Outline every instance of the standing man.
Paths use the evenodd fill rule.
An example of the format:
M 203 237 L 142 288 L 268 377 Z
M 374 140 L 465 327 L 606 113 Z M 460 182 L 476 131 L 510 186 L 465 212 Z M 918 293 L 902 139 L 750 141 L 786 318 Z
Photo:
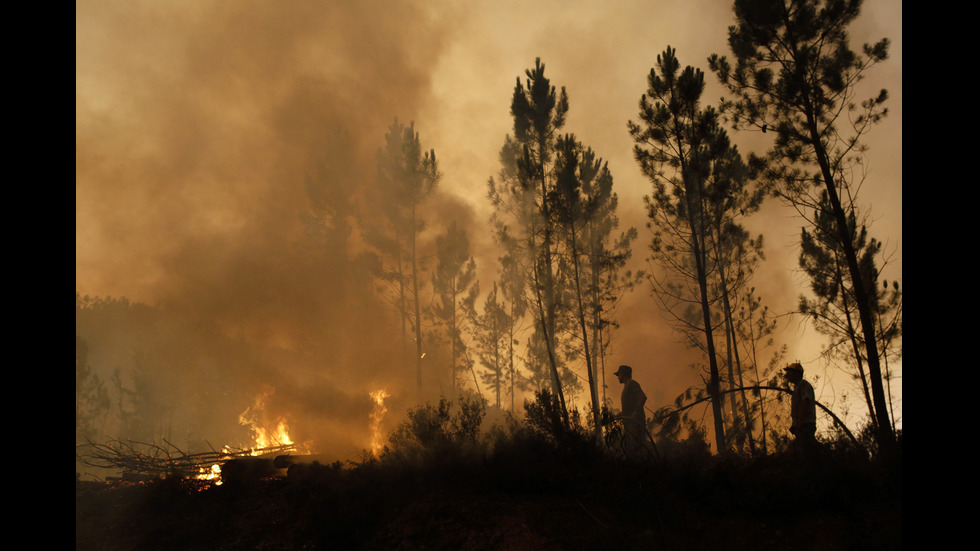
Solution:
M 638 383 L 632 377 L 632 368 L 627 365 L 621 365 L 615 373 L 620 383 L 624 384 L 621 399 L 621 413 L 615 418 L 623 420 L 624 426 L 624 450 L 627 457 L 634 458 L 639 455 L 640 450 L 644 449 L 647 437 L 644 407 L 647 397 Z
M 816 445 L 815 435 L 816 427 L 815 400 L 814 391 L 812 385 L 803 379 L 803 366 L 797 362 L 784 368 L 784 374 L 788 381 L 795 386 L 791 401 L 791 411 L 792 425 L 790 429 L 795 438 L 795 445 L 800 452 L 809 453 L 815 449 Z

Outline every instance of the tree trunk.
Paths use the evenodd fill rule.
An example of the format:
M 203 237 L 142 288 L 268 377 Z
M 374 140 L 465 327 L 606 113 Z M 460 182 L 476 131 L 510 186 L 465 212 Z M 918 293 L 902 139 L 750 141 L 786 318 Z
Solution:
M 552 271 L 552 236 L 550 211 L 548 205 L 548 198 L 547 185 L 544 162 L 546 149 L 546 145 L 543 141 L 538 143 L 538 153 L 541 166 L 541 212 L 543 223 L 543 240 L 542 247 L 544 258 L 544 297 L 542 297 L 538 258 L 534 258 L 535 274 L 535 286 L 539 309 L 542 320 L 542 326 L 552 377 L 553 388 L 559 399 L 563 421 L 567 427 L 569 421 L 565 399 L 555 356 L 556 311 L 555 286 L 554 275 Z
M 576 240 L 577 238 L 573 220 L 570 225 L 570 244 L 573 261 L 576 295 L 578 306 L 578 315 L 583 341 L 583 348 L 585 356 L 592 405 L 591 406 L 595 434 L 598 438 L 601 434 L 601 427 L 599 411 L 597 386 L 593 370 L 592 354 L 589 345 L 588 331 L 585 318 L 584 301 L 581 289 L 579 254 Z
M 868 409 L 870 418 L 876 429 L 877 427 L 877 420 L 866 375 L 858 341 L 856 337 L 856 330 L 853 325 L 850 306 L 847 296 L 843 281 L 843 277 L 840 270 L 839 258 L 835 257 L 835 271 L 837 278 L 838 289 L 841 294 L 843 308 L 847 325 L 847 331 L 857 366 L 863 391 Z
M 700 290 L 700 299 L 703 318 L 707 352 L 709 361 L 709 382 L 708 389 L 711 397 L 716 441 L 717 453 L 722 453 L 727 450 L 726 438 L 724 429 L 719 372 L 713 339 L 713 334 L 710 316 L 710 309 L 707 292 L 707 280 L 704 260 L 701 255 L 699 242 L 697 236 L 693 236 L 694 248 L 696 260 L 698 279 Z
M 895 450 L 895 436 L 890 422 L 883 385 L 873 319 L 873 311 L 867 288 L 863 280 L 847 222 L 847 217 L 839 198 L 827 154 L 822 146 L 811 109 L 807 112 L 809 130 L 828 197 L 836 222 L 857 305 L 866 348 L 869 373 L 871 380 L 873 402 L 878 428 L 878 437 L 879 445 L 883 453 L 890 456 Z

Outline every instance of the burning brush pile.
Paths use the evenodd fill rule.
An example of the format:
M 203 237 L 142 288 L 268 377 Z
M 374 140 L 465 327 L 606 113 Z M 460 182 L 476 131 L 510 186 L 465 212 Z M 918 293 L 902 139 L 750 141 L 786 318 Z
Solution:
M 280 417 L 270 424 L 263 422 L 265 404 L 274 389 L 270 388 L 256 398 L 254 403 L 239 415 L 239 423 L 249 429 L 254 442 L 252 446 L 242 447 L 224 446 L 219 449 L 211 447 L 208 451 L 189 453 L 166 439 L 159 443 L 114 439 L 102 443 L 88 442 L 76 446 L 76 466 L 91 468 L 94 472 L 113 473 L 104 477 L 106 482 L 142 482 L 168 478 L 189 480 L 210 481 L 219 486 L 223 481 L 246 478 L 258 479 L 283 475 L 294 465 L 305 465 L 328 462 L 329 458 L 309 452 L 310 444 L 299 445 L 293 442 L 285 419 Z M 374 407 L 370 416 L 371 450 L 375 457 L 381 452 L 382 421 L 387 410 L 384 403 L 389 394 L 383 389 L 369 393 Z
M 227 446 L 219 451 L 214 450 L 200 453 L 187 453 L 165 440 L 159 444 L 114 440 L 103 444 L 87 443 L 76 447 L 76 459 L 79 464 L 98 470 L 121 473 L 121 475 L 107 477 L 108 483 L 117 480 L 134 482 L 174 477 L 178 478 L 202 480 L 215 480 L 219 483 L 223 470 L 246 470 L 252 472 L 267 470 L 271 474 L 277 458 L 296 450 L 294 443 L 245 449 L 233 449 Z

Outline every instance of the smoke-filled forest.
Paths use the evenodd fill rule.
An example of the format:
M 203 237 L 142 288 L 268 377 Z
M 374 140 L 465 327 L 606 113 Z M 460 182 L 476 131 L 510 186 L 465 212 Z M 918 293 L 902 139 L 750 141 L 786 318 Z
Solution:
M 846 0 L 547 2 L 368 1 L 353 2 L 80 2 L 76 4 L 76 549 L 602 549 L 786 548 L 804 540 L 804 549 L 900 548 L 902 435 L 901 2 Z M 813 444 L 802 433 L 800 403 L 812 408 Z

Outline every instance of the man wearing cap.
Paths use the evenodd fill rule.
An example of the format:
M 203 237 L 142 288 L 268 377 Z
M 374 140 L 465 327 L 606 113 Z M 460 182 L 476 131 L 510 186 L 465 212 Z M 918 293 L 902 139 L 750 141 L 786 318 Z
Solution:
M 784 374 L 788 381 L 795 386 L 791 401 L 791 411 L 792 425 L 790 429 L 795 438 L 797 448 L 805 452 L 812 450 L 816 443 L 815 436 L 816 426 L 815 397 L 812 385 L 803 379 L 803 366 L 797 362 L 784 367 Z
M 615 418 L 623 420 L 625 430 L 624 439 L 624 451 L 628 457 L 636 457 L 644 447 L 647 438 L 644 406 L 647 398 L 638 382 L 632 378 L 632 368 L 627 365 L 621 365 L 615 373 L 620 383 L 624 384 L 621 399 L 621 413 Z

